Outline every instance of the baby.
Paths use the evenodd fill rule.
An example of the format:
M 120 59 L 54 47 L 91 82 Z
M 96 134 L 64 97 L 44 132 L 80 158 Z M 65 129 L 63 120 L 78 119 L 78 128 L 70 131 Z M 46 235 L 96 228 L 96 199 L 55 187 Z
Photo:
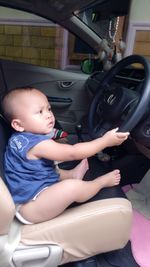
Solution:
M 124 142 L 128 138 L 129 133 L 116 132 L 119 129 L 114 129 L 107 132 L 104 136 L 88 142 L 78 143 L 73 145 L 57 142 L 50 137 L 50 133 L 54 131 L 55 118 L 46 96 L 40 91 L 35 88 L 27 88 L 14 89 L 8 92 L 4 97 L 2 101 L 2 107 L 4 116 L 8 120 L 15 131 L 10 138 L 6 149 L 4 161 L 5 175 L 6 182 L 17 208 L 16 216 L 25 223 L 37 223 L 52 219 L 62 213 L 71 203 L 76 202 L 81 203 L 86 201 L 91 198 L 103 188 L 118 185 L 120 181 L 120 171 L 117 169 L 93 180 L 84 182 L 83 178 L 86 172 L 89 168 L 87 158 L 94 155 L 107 147 L 116 146 Z M 55 168 L 54 161 L 72 161 L 75 160 L 83 160 L 74 169 L 66 170 Z

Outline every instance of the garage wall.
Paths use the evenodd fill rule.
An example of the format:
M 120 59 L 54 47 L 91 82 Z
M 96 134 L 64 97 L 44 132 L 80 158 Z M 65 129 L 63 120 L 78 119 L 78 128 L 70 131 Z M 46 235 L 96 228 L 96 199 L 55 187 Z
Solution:
M 129 20 L 127 35 L 126 40 L 126 49 L 125 56 L 132 54 L 138 54 L 143 55 L 149 58 L 150 58 L 150 0 L 132 0 L 130 9 Z
M 133 51 L 134 54 L 138 54 L 148 57 L 150 60 L 150 31 L 141 30 L 137 30 L 136 33 L 134 46 Z
M 12 60 L 22 61 L 26 63 L 36 64 L 46 66 L 55 66 L 55 50 L 54 52 L 56 33 L 56 27 L 49 28 L 47 27 L 42 27 L 14 25 L 0 25 L 0 58 Z
M 129 18 L 131 21 L 150 21 L 150 0 L 132 0 L 131 3 L 130 13 Z
M 14 9 L 0 7 L 0 59 L 12 60 L 41 66 L 48 67 L 59 68 L 61 64 L 61 58 L 60 54 L 62 53 L 63 45 L 63 29 L 56 24 L 49 21 L 38 16 L 32 15 L 26 12 L 18 11 Z

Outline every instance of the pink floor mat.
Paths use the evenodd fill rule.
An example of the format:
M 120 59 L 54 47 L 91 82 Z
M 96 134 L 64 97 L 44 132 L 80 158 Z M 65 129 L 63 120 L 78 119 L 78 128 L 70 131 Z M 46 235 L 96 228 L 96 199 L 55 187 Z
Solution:
M 131 242 L 131 246 L 133 255 L 136 261 L 140 267 L 150 267 L 150 221 L 137 211 L 134 208 L 133 210 L 133 221 L 131 233 L 131 239 L 130 237 Z M 132 188 L 130 185 L 127 185 L 122 188 L 125 193 Z
M 135 210 L 133 210 L 133 224 L 131 234 L 131 239 L 130 237 L 131 242 L 132 252 L 136 261 L 140 266 L 141 267 L 150 267 L 150 220 L 147 219 L 141 214 Z

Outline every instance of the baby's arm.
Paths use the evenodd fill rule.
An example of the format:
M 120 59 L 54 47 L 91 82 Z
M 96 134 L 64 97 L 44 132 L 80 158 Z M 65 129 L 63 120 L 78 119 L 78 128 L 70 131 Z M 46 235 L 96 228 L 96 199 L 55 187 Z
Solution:
M 129 134 L 128 132 L 125 133 L 117 132 L 117 128 L 107 132 L 104 136 L 88 142 L 79 143 L 74 145 L 65 144 L 61 144 L 56 142 L 52 140 L 46 140 L 41 142 L 31 149 L 28 154 L 28 158 L 30 159 L 34 159 L 45 158 L 51 160 L 62 161 L 66 161 L 79 160 L 90 157 L 94 155 L 105 148 L 108 147 L 119 145 L 123 142 L 128 138 Z

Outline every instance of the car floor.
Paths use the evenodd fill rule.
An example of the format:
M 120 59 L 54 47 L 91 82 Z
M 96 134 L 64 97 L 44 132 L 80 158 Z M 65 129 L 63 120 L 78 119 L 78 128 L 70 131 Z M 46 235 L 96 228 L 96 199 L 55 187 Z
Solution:
M 63 267 L 140 267 L 136 262 L 133 257 L 131 249 L 131 245 L 129 241 L 126 246 L 122 249 L 106 253 L 100 254 L 96 256 L 82 261 L 65 264 Z
M 103 254 L 97 256 L 98 260 L 98 267 L 140 267 L 136 262 L 132 254 L 131 245 L 130 241 L 129 241 L 126 246 L 122 249 L 110 252 Z

